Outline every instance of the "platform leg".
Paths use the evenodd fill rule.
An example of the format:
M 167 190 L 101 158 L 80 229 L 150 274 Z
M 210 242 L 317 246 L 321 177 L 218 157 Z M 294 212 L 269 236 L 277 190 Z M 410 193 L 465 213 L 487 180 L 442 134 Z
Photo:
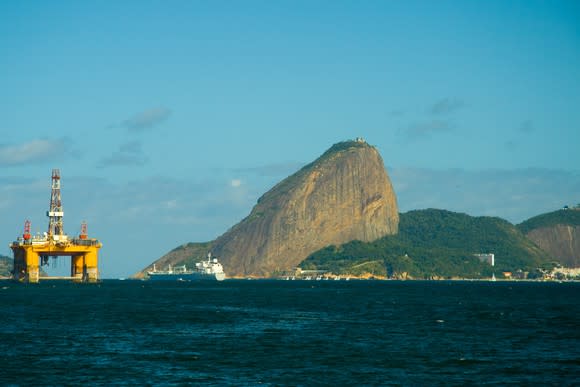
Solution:
M 91 252 L 87 252 L 84 257 L 85 269 L 85 282 L 96 282 L 99 280 L 98 269 L 98 254 Z
M 84 255 L 76 255 L 71 257 L 71 276 L 75 282 L 81 282 L 83 281 L 84 263 Z
M 32 251 L 26 251 L 26 274 L 24 280 L 25 282 L 34 283 L 39 283 L 39 255 Z

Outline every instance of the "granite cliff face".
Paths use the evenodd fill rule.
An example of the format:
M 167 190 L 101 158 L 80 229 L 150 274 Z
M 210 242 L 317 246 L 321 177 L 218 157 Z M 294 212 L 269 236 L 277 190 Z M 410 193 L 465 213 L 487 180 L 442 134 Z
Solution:
M 573 268 L 580 267 L 580 208 L 576 207 L 575 209 L 564 209 L 553 212 L 540 215 L 530 219 L 517 226 L 533 242 L 560 262 L 563 266 Z
M 382 159 L 377 150 L 362 140 L 337 143 L 318 159 L 282 181 L 261 197 L 248 216 L 214 241 L 203 244 L 190 243 L 176 248 L 155 262 L 158 268 L 185 263 L 190 266 L 210 251 L 221 259 L 228 277 L 245 276 L 268 277 L 283 271 L 292 270 L 313 252 L 329 245 L 338 245 L 354 240 L 371 241 L 397 232 L 399 219 L 396 197 Z M 142 276 L 151 265 L 136 276 Z
M 580 226 L 562 225 L 553 225 L 555 226 L 535 229 L 529 232 L 526 236 L 544 250 L 559 260 L 563 266 L 573 268 L 580 267 Z
M 352 240 L 371 241 L 397 232 L 399 218 L 396 197 L 381 157 L 376 149 L 360 140 L 337 143 L 315 161 L 278 184 L 260 198 L 248 217 L 233 227 L 213 243 L 212 251 L 221 258 L 229 276 L 269 276 L 279 271 L 290 270 L 297 266 L 310 254 L 328 245 L 338 245 Z

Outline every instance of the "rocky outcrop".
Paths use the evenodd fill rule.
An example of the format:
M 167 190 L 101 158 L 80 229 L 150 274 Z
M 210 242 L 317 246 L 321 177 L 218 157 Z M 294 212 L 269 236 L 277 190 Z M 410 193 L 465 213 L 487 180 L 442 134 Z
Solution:
M 377 149 L 361 140 L 337 143 L 315 161 L 279 183 L 261 197 L 248 216 L 214 241 L 205 244 L 214 256 L 219 256 L 228 277 L 269 277 L 285 271 L 292 270 L 312 253 L 328 245 L 339 245 L 353 240 L 370 241 L 389 235 L 397 233 L 399 218 L 396 196 L 380 155 Z M 193 253 L 199 253 L 196 244 L 188 244 L 177 248 L 155 262 L 159 267 L 178 264 L 192 259 Z
M 518 225 L 518 228 L 531 240 L 537 245 L 552 256 L 564 266 L 572 268 L 580 267 L 580 206 L 570 208 L 566 205 L 563 209 L 539 215 L 529 219 Z
M 281 182 L 260 198 L 248 217 L 233 227 L 213 243 L 212 250 L 221 257 L 229 275 L 242 276 L 267 276 L 294 268 L 313 252 L 329 245 L 339 245 L 352 240 L 371 241 L 397 232 L 399 218 L 396 198 L 382 159 L 377 149 L 360 140 L 336 144 L 315 161 Z
M 563 266 L 573 268 L 580 267 L 580 226 L 576 226 L 560 224 L 549 227 L 544 227 L 532 230 L 526 236 L 541 248 L 556 258 Z

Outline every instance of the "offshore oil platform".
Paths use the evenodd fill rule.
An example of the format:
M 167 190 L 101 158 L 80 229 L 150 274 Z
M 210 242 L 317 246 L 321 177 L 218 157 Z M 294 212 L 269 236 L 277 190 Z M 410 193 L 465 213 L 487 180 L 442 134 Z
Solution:
M 83 221 L 79 237 L 71 238 L 64 233 L 63 222 L 64 213 L 62 208 L 60 188 L 60 172 L 57 168 L 52 170 L 52 186 L 50 204 L 50 209 L 46 212 L 49 219 L 48 231 L 40 235 L 31 235 L 30 230 L 31 224 L 29 220 L 25 220 L 24 233 L 9 245 L 14 254 L 14 265 L 12 273 L 14 279 L 21 282 L 37 283 L 42 279 L 68 279 L 77 282 L 95 282 L 99 281 L 98 260 L 98 252 L 102 245 L 98 240 L 87 236 L 87 225 Z M 71 262 L 70 277 L 50 277 L 40 276 L 40 268 L 49 264 L 50 258 L 56 259 L 63 256 L 70 256 Z

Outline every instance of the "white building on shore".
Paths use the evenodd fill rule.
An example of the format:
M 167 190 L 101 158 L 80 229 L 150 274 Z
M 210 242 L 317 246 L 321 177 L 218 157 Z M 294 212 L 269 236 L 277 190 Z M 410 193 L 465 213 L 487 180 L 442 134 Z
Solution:
M 495 258 L 493 253 L 487 253 L 483 254 L 474 254 L 480 261 L 485 262 L 491 265 L 492 266 L 494 266 L 495 262 Z

